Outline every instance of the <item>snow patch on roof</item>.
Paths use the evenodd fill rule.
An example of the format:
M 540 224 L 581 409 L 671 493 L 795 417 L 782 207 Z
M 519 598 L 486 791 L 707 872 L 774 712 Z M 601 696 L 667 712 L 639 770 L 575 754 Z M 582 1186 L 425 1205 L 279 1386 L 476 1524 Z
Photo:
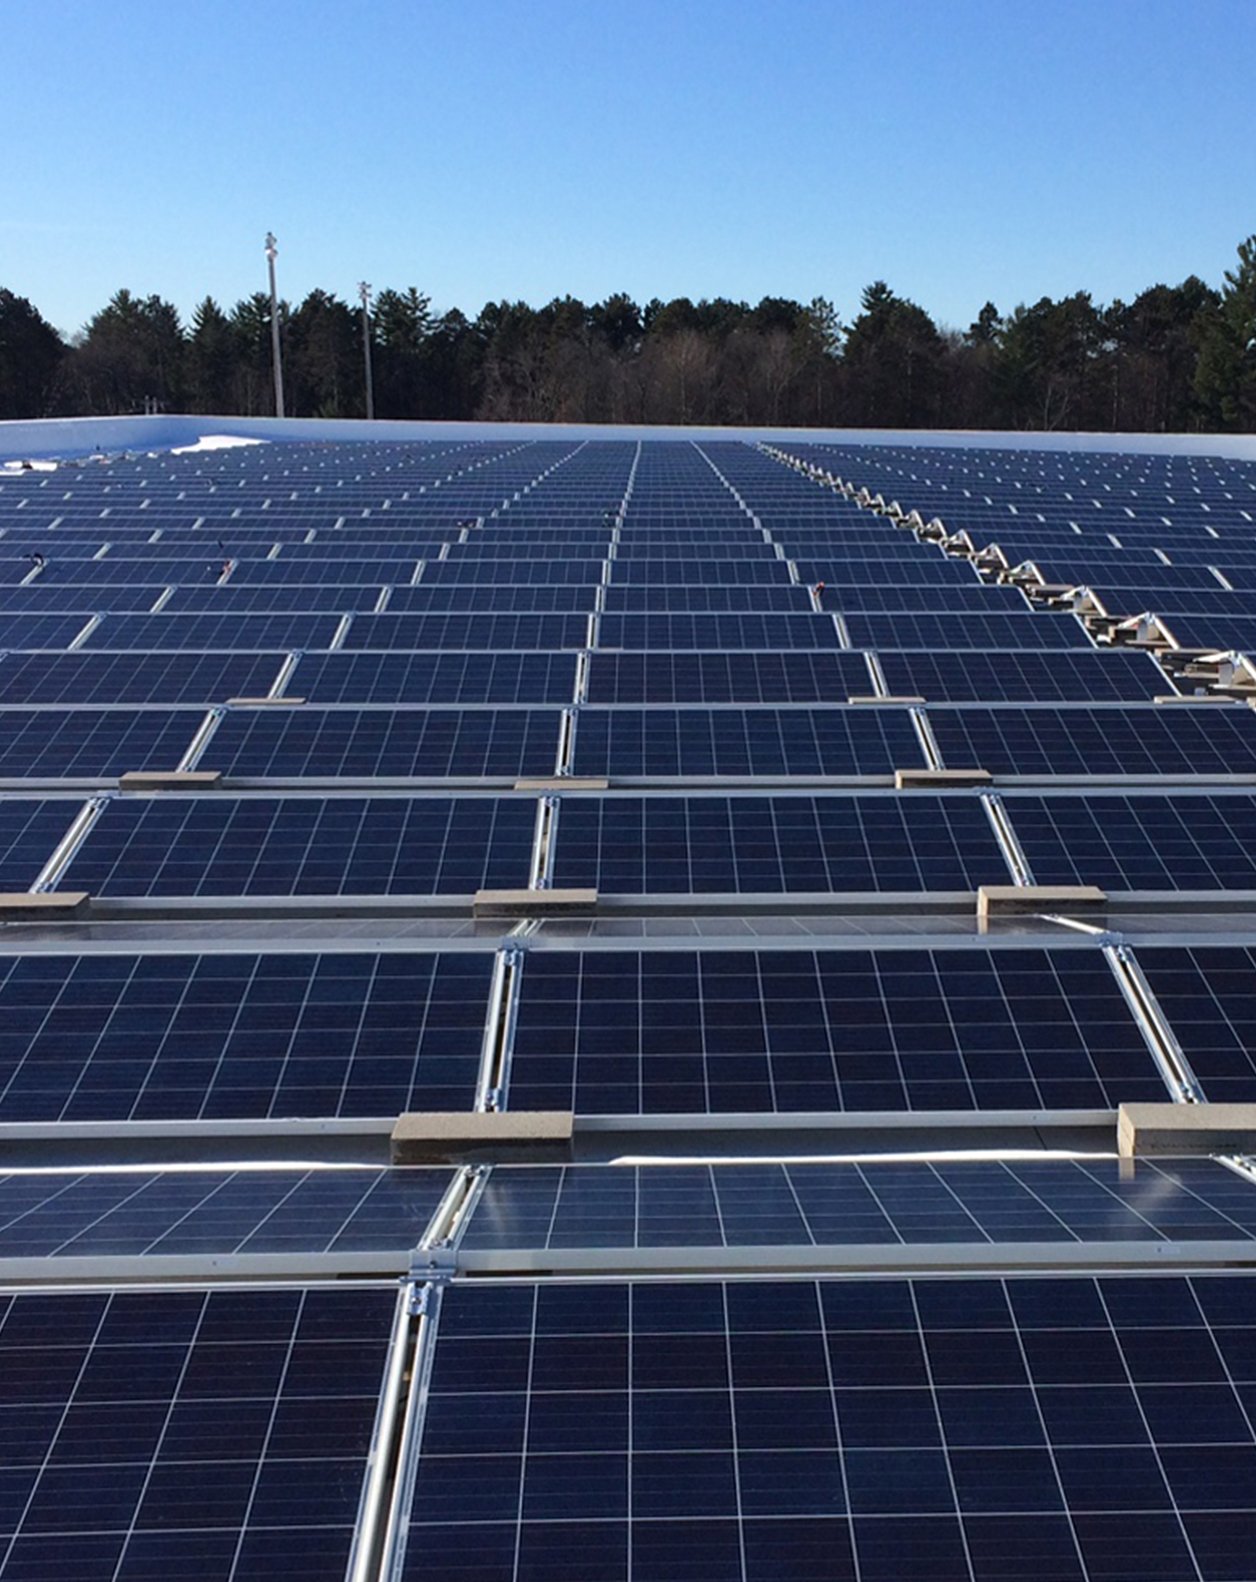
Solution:
M 169 454 L 185 454 L 226 449 L 270 443 L 262 439 L 227 435 L 204 435 L 192 444 L 174 447 Z

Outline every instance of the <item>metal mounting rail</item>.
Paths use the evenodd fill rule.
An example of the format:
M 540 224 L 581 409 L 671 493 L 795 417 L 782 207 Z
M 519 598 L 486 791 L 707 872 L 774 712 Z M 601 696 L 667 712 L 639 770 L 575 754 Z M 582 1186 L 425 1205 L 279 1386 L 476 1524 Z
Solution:
M 518 985 L 523 963 L 523 951 L 512 947 L 497 951 L 490 989 L 474 1108 L 481 1113 L 504 1108 L 517 1017 Z
M 1126 1000 L 1137 1020 L 1163 1078 L 1175 1102 L 1193 1104 L 1206 1101 L 1203 1090 L 1132 950 L 1124 944 L 1104 946 L 1103 950 Z

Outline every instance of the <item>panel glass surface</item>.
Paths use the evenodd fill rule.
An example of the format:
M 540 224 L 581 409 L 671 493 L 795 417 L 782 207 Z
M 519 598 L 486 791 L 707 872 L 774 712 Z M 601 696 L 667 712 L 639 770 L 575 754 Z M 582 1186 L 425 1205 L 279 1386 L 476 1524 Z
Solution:
M 1006 884 L 1012 879 L 982 805 L 972 798 L 923 795 L 909 800 L 887 794 L 883 797 L 649 797 L 566 798 L 561 805 L 555 845 L 554 882 L 558 887 L 590 887 L 613 893 L 973 891 L 981 884 Z
M 855 708 L 684 710 L 654 709 L 640 711 L 588 708 L 579 713 L 573 757 L 573 773 L 599 776 L 886 775 L 901 767 L 924 767 L 923 753 L 910 716 L 906 710 Z
M 589 657 L 587 692 L 590 703 L 710 703 L 845 702 L 850 695 L 870 695 L 872 682 L 864 655 L 846 652 L 634 653 L 611 654 L 595 651 Z
M 1174 689 L 1150 655 L 1109 651 L 1043 653 L 1024 650 L 993 652 L 882 652 L 879 661 L 891 695 L 920 697 L 932 702 L 1098 702 L 1149 701 Z
M 1132 1167 L 1110 1158 L 999 1161 L 639 1166 L 494 1167 L 458 1247 L 463 1250 L 861 1245 L 1250 1241 L 1256 1238 L 1256 1185 L 1214 1160 L 1199 1158 L 1139 1160 Z M 0 1217 L 6 1199 L 0 1183 Z
M 588 1114 L 966 1110 L 1112 1109 L 1122 1100 L 1164 1101 L 1167 1092 L 1105 959 L 1095 950 L 763 951 L 529 953 L 522 975 L 507 1101 L 511 1110 L 564 1109 Z
M 0 1512 L 0 1575 L 4 1580 L 57 1578 L 82 1582 L 137 1582 L 152 1578 L 247 1579 L 294 1576 L 340 1582 L 348 1566 L 397 1296 L 388 1288 L 59 1293 L 0 1297 L 0 1410 L 8 1428 L 0 1442 L 0 1482 L 8 1495 Z
M 1256 773 L 1256 718 L 1248 708 L 1133 707 L 1070 707 L 977 707 L 931 708 L 928 717 L 946 768 L 981 767 L 994 774 L 1032 775 L 1223 775 Z
M 204 711 L 193 709 L 170 711 L 158 709 L 88 709 L 66 710 L 0 709 L 0 778 L 110 778 L 139 769 L 175 771 L 204 720 Z
M 1232 1582 L 1249 1574 L 1251 1524 L 1256 1517 L 1252 1276 L 1106 1278 L 692 1282 L 448 1289 L 443 1295 L 403 1573 L 407 1581 L 428 1575 L 432 1553 L 456 1553 L 467 1577 L 614 1582 L 933 1582 L 939 1578 L 987 1582 Z
M 407 704 L 540 703 L 571 703 L 575 690 L 576 658 L 571 654 L 510 652 L 502 653 L 340 653 L 303 655 L 287 685 L 287 692 L 315 703 Z
M 96 653 L 8 655 L 0 664 L 0 704 L 88 704 L 225 703 L 229 697 L 264 697 L 278 677 L 284 654 L 187 653 L 154 655 Z
M 421 1239 L 453 1177 L 448 1169 L 418 1167 L 386 1170 L 352 1169 L 109 1172 L 0 1175 L 0 1259 L 133 1256 L 216 1256 L 409 1250 Z
M 489 709 L 473 710 L 332 710 L 308 707 L 280 714 L 264 710 L 231 710 L 212 737 L 199 767 L 242 777 L 510 777 L 552 774 L 556 763 L 560 716 L 556 710 Z
M 476 1088 L 492 961 L 481 954 L 329 954 L 299 955 L 30 956 L 0 960 L 0 1119 L 14 1121 L 395 1116 L 407 1110 L 470 1108 Z
M 114 801 L 92 828 L 56 886 L 103 897 L 469 895 L 482 888 L 524 888 L 528 883 L 536 822 L 535 804 L 529 800 L 421 798 L 229 798 L 216 796 Z

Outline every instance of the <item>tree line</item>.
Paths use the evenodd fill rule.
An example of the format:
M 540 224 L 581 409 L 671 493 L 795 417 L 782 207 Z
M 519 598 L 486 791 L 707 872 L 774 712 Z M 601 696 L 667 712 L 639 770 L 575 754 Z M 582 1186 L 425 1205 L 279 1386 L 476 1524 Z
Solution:
M 455 308 L 439 316 L 419 289 L 379 291 L 369 319 L 376 415 L 381 418 L 1106 431 L 1256 431 L 1256 240 L 1243 241 L 1219 291 L 1193 275 L 1177 286 L 1154 285 L 1128 303 L 1096 304 L 1088 291 L 1018 306 L 1005 315 L 989 302 L 965 331 L 942 327 L 922 308 L 878 280 L 863 291 L 857 314 L 844 323 L 831 301 L 766 297 L 755 306 L 725 299 L 636 302 L 622 293 L 590 306 L 568 295 L 536 309 L 521 301 L 490 303 L 472 320 Z M 24 297 L 0 288 L 0 418 L 122 414 L 154 410 L 210 414 L 273 414 L 270 298 L 259 292 L 227 310 L 206 296 L 185 325 L 170 301 L 121 290 L 67 342 Z M 365 412 L 365 380 L 361 312 L 330 292 L 314 290 L 299 305 L 279 304 L 287 412 L 299 416 L 352 417 Z

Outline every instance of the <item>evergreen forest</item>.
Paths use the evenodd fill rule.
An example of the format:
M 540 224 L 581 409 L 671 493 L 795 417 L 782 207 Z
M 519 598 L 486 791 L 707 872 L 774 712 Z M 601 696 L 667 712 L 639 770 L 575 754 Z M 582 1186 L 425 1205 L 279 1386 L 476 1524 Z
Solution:
M 636 302 L 622 293 L 590 305 L 568 296 L 536 309 L 521 301 L 488 303 L 474 320 L 455 308 L 438 316 L 418 288 L 379 291 L 369 318 L 376 416 L 384 418 L 1030 430 L 1256 432 L 1256 239 L 1243 241 L 1219 291 L 1195 276 L 1103 307 L 1084 291 L 1003 311 L 989 302 L 965 330 L 946 327 L 880 280 L 867 287 L 848 322 L 830 301 L 766 297 L 755 305 L 723 299 Z M 260 292 L 226 309 L 207 296 L 185 324 L 170 301 L 120 290 L 67 342 L 28 299 L 0 288 L 0 419 L 170 411 L 210 414 L 273 414 L 270 299 Z M 360 417 L 366 408 L 362 311 L 332 293 L 317 289 L 297 305 L 279 304 L 288 416 Z

